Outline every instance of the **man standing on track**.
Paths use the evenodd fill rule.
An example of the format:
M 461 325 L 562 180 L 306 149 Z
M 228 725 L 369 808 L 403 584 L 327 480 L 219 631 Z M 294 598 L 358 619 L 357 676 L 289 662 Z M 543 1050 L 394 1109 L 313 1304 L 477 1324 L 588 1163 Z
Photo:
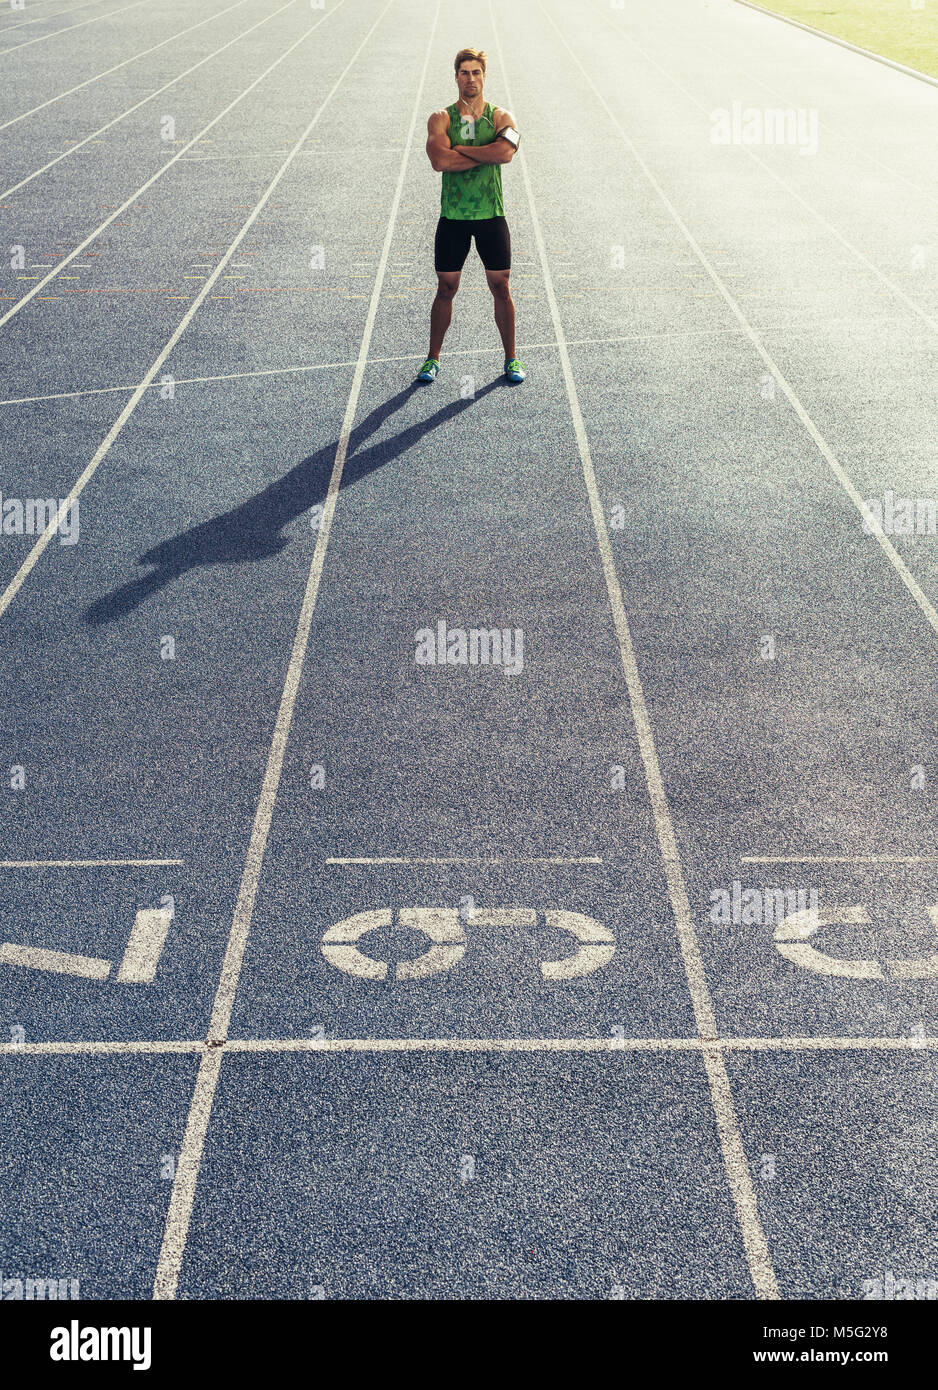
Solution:
M 511 257 L 509 228 L 504 213 L 500 166 L 511 162 L 520 140 L 511 113 L 484 101 L 486 54 L 478 48 L 463 48 L 456 56 L 454 67 L 459 95 L 457 103 L 433 113 L 428 122 L 427 154 L 434 170 L 442 173 L 441 215 L 435 235 L 435 265 L 439 286 L 432 306 L 429 354 L 416 379 L 431 383 L 439 372 L 442 343 L 452 317 L 452 302 L 459 286 L 461 273 L 473 235 L 494 299 L 495 317 L 505 352 L 505 379 L 516 384 L 524 380 L 525 368 L 515 354 L 515 309 L 509 286 Z

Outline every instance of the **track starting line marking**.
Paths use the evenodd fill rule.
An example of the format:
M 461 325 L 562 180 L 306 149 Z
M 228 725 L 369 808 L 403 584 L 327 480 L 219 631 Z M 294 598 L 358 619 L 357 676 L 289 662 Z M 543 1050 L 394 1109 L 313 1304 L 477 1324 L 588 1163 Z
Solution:
M 150 1053 L 373 1052 L 617 1052 L 688 1052 L 837 1051 L 931 1052 L 938 1049 L 938 1036 L 913 1035 L 901 1037 L 817 1036 L 699 1038 L 695 1037 L 648 1038 L 601 1037 L 551 1038 L 304 1038 L 211 1040 L 69 1041 L 0 1044 L 0 1054 L 29 1056 L 87 1054 L 112 1055 Z

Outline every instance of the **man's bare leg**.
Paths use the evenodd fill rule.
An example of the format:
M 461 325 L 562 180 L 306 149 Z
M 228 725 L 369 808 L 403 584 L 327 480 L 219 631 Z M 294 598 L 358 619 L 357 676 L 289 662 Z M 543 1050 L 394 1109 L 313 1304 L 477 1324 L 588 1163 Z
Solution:
M 451 323 L 453 300 L 460 283 L 461 272 L 438 272 L 438 289 L 431 308 L 430 327 L 430 343 L 428 357 L 439 361 L 445 335 Z
M 515 332 L 516 328 L 516 316 L 514 303 L 511 295 L 509 283 L 510 270 L 496 271 L 486 270 L 486 278 L 493 296 L 495 319 L 502 340 L 506 362 L 516 358 Z

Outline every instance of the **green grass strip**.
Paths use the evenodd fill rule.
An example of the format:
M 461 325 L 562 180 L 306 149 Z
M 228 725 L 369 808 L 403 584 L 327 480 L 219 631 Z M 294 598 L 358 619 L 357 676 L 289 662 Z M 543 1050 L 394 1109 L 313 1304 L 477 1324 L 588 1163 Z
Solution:
M 752 0 L 763 8 L 796 20 L 924 73 L 938 77 L 938 0 Z

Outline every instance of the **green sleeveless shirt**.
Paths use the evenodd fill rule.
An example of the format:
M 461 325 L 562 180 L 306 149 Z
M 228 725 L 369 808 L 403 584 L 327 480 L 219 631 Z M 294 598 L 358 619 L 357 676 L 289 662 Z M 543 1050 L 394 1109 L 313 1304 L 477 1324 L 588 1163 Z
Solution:
M 459 220 L 485 219 L 504 215 L 500 164 L 480 164 L 472 169 L 442 173 L 441 214 L 444 218 Z M 460 111 L 455 103 L 447 108 L 450 119 L 448 134 L 452 145 L 480 146 L 490 144 L 495 137 L 494 107 L 487 102 L 482 116 L 475 122 Z

